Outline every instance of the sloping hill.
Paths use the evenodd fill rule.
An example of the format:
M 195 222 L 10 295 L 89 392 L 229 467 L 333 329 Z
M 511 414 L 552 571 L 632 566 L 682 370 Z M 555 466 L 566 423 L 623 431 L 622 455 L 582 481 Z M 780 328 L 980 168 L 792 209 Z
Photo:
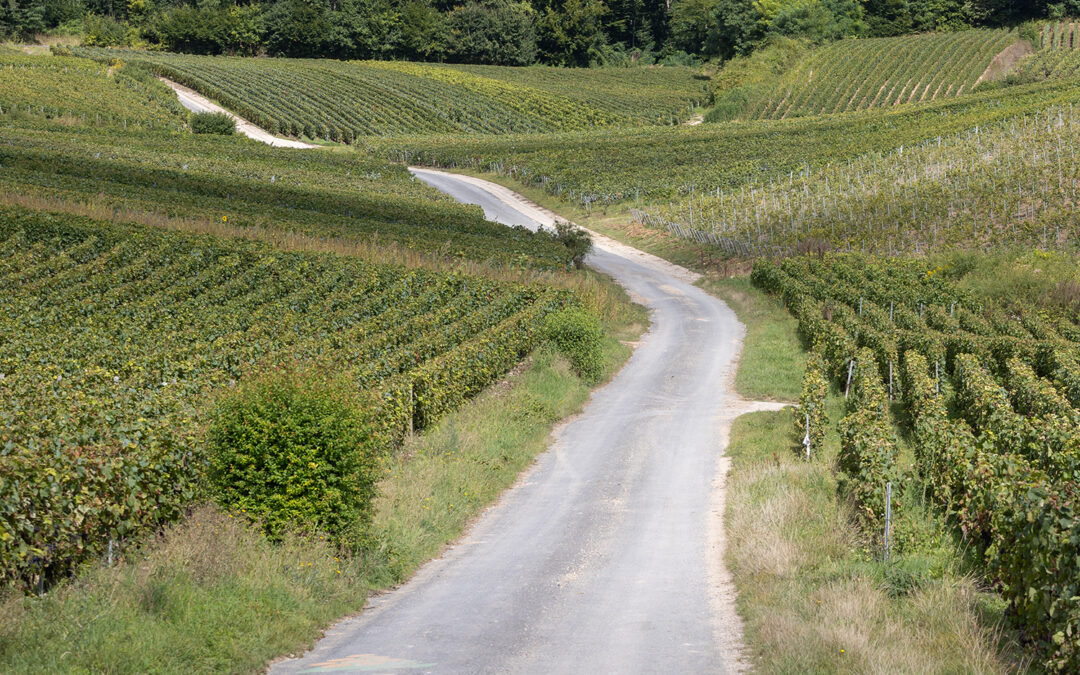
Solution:
M 706 98 L 703 82 L 695 79 L 695 69 L 679 67 L 620 69 L 616 74 L 600 69 L 564 69 L 536 66 L 524 68 L 503 67 L 471 68 L 404 62 L 347 62 L 311 59 L 271 59 L 201 56 L 81 48 L 77 53 L 99 60 L 115 58 L 147 64 L 154 72 L 195 90 L 272 133 L 352 143 L 357 137 L 433 133 L 485 133 L 564 131 L 609 126 L 678 123 L 689 116 L 693 106 Z
M 14 50 L 0 48 L 0 118 L 18 117 L 22 125 L 50 120 L 63 126 L 82 125 L 162 131 L 175 131 L 184 127 L 188 116 L 171 91 L 144 71 L 123 68 L 72 57 L 52 57 L 30 56 Z
M 1047 79 L 1075 77 L 1080 74 L 1080 22 L 1073 20 L 1063 21 L 1043 24 L 1040 29 L 1036 52 L 1019 63 L 1013 78 L 1021 82 L 1039 81 Z
M 820 114 L 847 112 L 955 96 L 971 90 L 996 55 L 1018 39 L 1017 33 L 1003 30 L 972 30 L 956 33 L 910 35 L 902 37 L 842 40 L 812 51 L 784 74 L 775 86 L 747 90 L 741 107 L 726 112 L 729 118 L 752 119 L 779 119 Z

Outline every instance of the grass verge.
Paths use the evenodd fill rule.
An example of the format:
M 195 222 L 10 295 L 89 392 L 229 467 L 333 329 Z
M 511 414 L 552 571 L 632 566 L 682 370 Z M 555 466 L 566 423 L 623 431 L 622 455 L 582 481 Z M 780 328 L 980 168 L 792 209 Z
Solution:
M 834 424 L 844 415 L 844 398 L 834 391 L 827 403 L 830 422 L 824 444 L 809 463 L 802 457 L 791 410 L 753 413 L 735 420 L 727 453 L 732 459 L 725 516 L 728 541 L 726 560 L 738 592 L 737 608 L 746 623 L 745 639 L 756 667 L 763 672 L 840 673 L 996 673 L 1016 669 L 1010 638 L 999 630 L 1005 606 L 998 596 L 982 591 L 968 573 L 963 547 L 948 535 L 949 528 L 924 501 L 920 491 L 909 487 L 893 537 L 902 550 L 886 564 L 854 526 L 845 500 L 838 493 L 836 463 L 840 440 Z M 752 287 L 746 276 L 723 279 L 706 278 L 701 285 L 729 303 L 748 329 L 735 384 L 744 397 L 791 401 L 798 397 L 805 358 L 792 319 L 780 303 Z M 914 458 L 905 438 L 899 436 L 900 456 L 909 462 Z
M 113 566 L 93 565 L 75 580 L 38 598 L 0 598 L 0 673 L 108 672 L 112 673 L 261 672 L 272 658 L 308 649 L 331 622 L 361 609 L 369 593 L 404 581 L 422 564 L 463 533 L 471 520 L 493 501 L 546 446 L 554 423 L 580 410 L 591 388 L 573 373 L 563 356 L 544 346 L 504 380 L 425 433 L 408 439 L 404 451 L 388 460 L 388 470 L 379 487 L 372 537 L 377 546 L 365 556 L 348 558 L 317 537 L 293 534 L 279 544 L 270 544 L 251 524 L 211 506 L 197 507 L 186 520 L 166 530 Z M 637 339 L 647 324 L 645 309 L 630 304 L 608 281 L 593 279 L 605 319 L 604 380 L 609 379 L 631 353 L 621 341 Z
M 888 564 L 867 549 L 850 521 L 845 504 L 838 498 L 834 468 L 839 439 L 832 429 L 819 455 L 808 463 L 799 456 L 790 411 L 754 413 L 737 419 L 727 452 L 734 462 L 728 484 L 728 562 L 738 591 L 737 607 L 746 624 L 745 637 L 756 666 L 763 672 L 838 673 L 1003 673 L 1013 668 L 992 624 L 1003 610 L 995 596 L 982 592 L 963 572 L 962 561 L 951 541 L 941 535 L 931 513 L 914 502 L 906 504 L 906 522 L 915 545 Z M 840 415 L 843 399 L 832 397 L 830 415 Z

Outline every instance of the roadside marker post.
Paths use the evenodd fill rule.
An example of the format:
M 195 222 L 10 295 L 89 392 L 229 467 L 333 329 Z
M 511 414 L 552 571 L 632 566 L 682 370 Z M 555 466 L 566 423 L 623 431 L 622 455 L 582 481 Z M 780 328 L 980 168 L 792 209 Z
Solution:
M 892 484 L 889 481 L 886 486 L 885 521 L 884 546 L 884 560 L 888 561 L 890 553 L 891 505 Z
M 803 445 L 805 446 L 805 452 L 807 461 L 811 460 L 810 459 L 811 447 L 811 440 L 809 434 L 809 428 L 810 422 L 809 417 L 809 413 L 806 413 L 806 418 L 805 433 L 803 441 Z

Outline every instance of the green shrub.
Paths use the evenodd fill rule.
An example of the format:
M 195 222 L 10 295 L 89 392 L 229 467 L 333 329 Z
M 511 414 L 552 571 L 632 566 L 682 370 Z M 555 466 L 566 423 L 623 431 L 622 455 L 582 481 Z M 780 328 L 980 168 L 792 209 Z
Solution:
M 191 126 L 193 133 L 200 134 L 207 134 L 230 135 L 234 134 L 236 130 L 236 125 L 234 120 L 225 113 L 194 113 L 191 117 Z
M 573 224 L 566 222 L 558 222 L 556 226 L 556 237 L 568 250 L 575 268 L 581 269 L 585 258 L 593 249 L 593 242 L 589 233 Z
M 367 421 L 355 395 L 346 384 L 303 373 L 283 371 L 250 382 L 218 403 L 209 430 L 210 478 L 219 502 L 226 508 L 241 511 L 262 522 L 270 536 L 280 536 L 286 527 L 295 526 L 319 529 L 337 538 L 351 531 L 356 532 L 369 520 L 380 466 L 378 435 Z
M 571 362 L 576 371 L 587 380 L 597 380 L 602 373 L 603 361 L 602 347 L 603 331 L 597 318 L 581 307 L 568 307 L 551 314 L 546 318 L 544 334 Z

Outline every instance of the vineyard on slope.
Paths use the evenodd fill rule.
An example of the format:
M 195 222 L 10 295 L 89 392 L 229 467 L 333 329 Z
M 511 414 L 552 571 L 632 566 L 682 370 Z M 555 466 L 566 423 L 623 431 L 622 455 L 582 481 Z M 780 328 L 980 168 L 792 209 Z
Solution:
M 857 519 L 883 550 L 903 555 L 906 540 L 885 538 L 886 484 L 893 483 L 892 519 L 894 531 L 903 532 L 898 493 L 906 489 L 926 489 L 976 547 L 987 575 L 1009 602 L 1010 614 L 1043 665 L 1054 672 L 1075 672 L 1080 665 L 1080 475 L 1080 329 L 1075 316 L 1029 306 L 1016 308 L 1008 297 L 992 304 L 977 301 L 938 268 L 927 269 L 926 262 L 849 256 L 789 258 L 779 264 L 758 260 L 751 279 L 760 287 L 781 297 L 798 322 L 799 332 L 815 355 L 809 360 L 800 408 L 795 415 L 798 437 L 820 438 L 827 420 L 822 414 L 827 380 L 847 394 L 847 413 L 837 423 L 842 436 L 839 463 L 844 490 L 854 505 Z M 908 424 L 916 445 L 913 471 L 897 463 L 892 424 Z M 903 401 L 910 416 L 892 420 L 887 403 L 891 397 Z
M 920 143 L 1074 101 L 1079 86 L 1071 82 L 1049 82 L 976 93 L 946 100 L 850 114 L 778 121 L 735 122 L 674 128 L 618 129 L 539 135 L 367 139 L 366 145 L 391 160 L 453 169 L 462 168 L 508 175 L 571 202 L 583 205 L 619 203 L 648 204 L 691 194 L 700 195 L 734 189 L 749 182 L 765 183 L 787 178 L 793 173 L 849 160 L 868 153 Z
M 159 104 L 176 98 L 147 72 L 122 84 L 121 70 L 82 59 L 6 55 L 10 81 L 19 83 L 20 109 L 0 114 L 0 400 L 0 578 L 0 590 L 44 590 L 94 559 L 121 551 L 207 496 L 206 414 L 222 393 L 278 370 L 341 374 L 360 398 L 367 441 L 383 452 L 394 449 L 407 431 L 429 425 L 501 376 L 539 343 L 547 314 L 577 301 L 551 273 L 571 266 L 571 252 L 553 236 L 487 223 L 478 207 L 464 206 L 414 180 L 405 168 L 353 149 L 336 152 L 307 152 L 273 148 L 242 137 L 192 135 L 186 128 L 187 113 Z M 48 107 L 62 92 L 65 109 L 58 117 Z M 98 105 L 109 115 L 89 116 Z
M 136 130 L 176 131 L 186 126 L 187 114 L 173 93 L 144 70 L 93 62 L 75 57 L 42 58 L 0 48 L 0 120 L 18 118 L 22 125 L 50 122 L 57 126 L 85 125 Z
M 1034 45 L 1036 51 L 1020 61 L 1014 73 L 1008 79 L 1014 81 L 1025 82 L 1064 78 L 1074 78 L 1080 74 L 1080 23 L 1072 20 L 1056 22 L 1048 22 L 1041 25 L 1038 32 L 1038 44 Z
M 411 429 L 426 426 L 499 377 L 537 344 L 545 315 L 571 301 L 567 291 L 493 281 L 480 277 L 375 264 L 337 255 L 281 251 L 262 244 L 0 207 L 0 368 L 0 542 L 0 585 L 17 584 L 39 588 L 143 529 L 175 519 L 201 493 L 206 459 L 200 435 L 202 405 L 213 391 L 278 368 L 300 363 L 327 372 L 342 372 L 370 398 L 365 413 L 387 449 Z
M 1016 33 L 1003 30 L 971 30 L 955 33 L 936 33 L 883 38 L 842 40 L 811 51 L 769 87 L 746 87 L 741 106 L 725 106 L 724 118 L 751 119 L 782 119 L 811 115 L 848 112 L 951 97 L 970 91 L 996 55 L 1018 39 Z M 730 92 L 717 92 L 727 100 L 731 100 Z
M 174 219 L 211 225 L 225 220 L 230 227 L 331 238 L 415 254 L 422 257 L 486 262 L 499 266 L 560 270 L 571 263 L 566 249 L 550 235 L 509 228 L 484 220 L 478 207 L 460 205 L 414 180 L 404 168 L 358 153 L 305 152 L 276 149 L 238 137 L 212 137 L 187 134 L 154 135 L 88 130 L 73 135 L 35 129 L 5 128 L 0 136 L 0 201 L 40 204 L 42 209 L 65 210 L 72 205 L 114 213 L 119 220 L 137 221 Z
M 1077 151 L 1080 147 L 1080 113 L 1071 104 L 1047 109 L 914 146 L 901 147 L 890 153 L 873 153 L 848 163 L 802 172 L 774 182 L 745 185 L 736 190 L 699 193 L 672 205 L 638 214 L 644 222 L 667 227 L 680 234 L 722 242 L 738 242 L 771 251 L 793 251 L 801 241 L 824 240 L 833 248 L 893 254 L 917 253 L 949 246 L 984 248 L 1015 245 L 1055 248 L 1076 246 L 1075 210 L 1080 198 L 1080 176 L 1077 172 Z
M 571 130 L 620 125 L 671 124 L 683 121 L 705 96 L 703 84 L 694 78 L 694 69 L 678 67 L 621 69 L 615 77 L 607 70 L 565 69 L 536 66 L 526 68 L 494 67 L 483 69 L 400 62 L 347 62 L 306 59 L 266 59 L 202 56 L 81 48 L 76 53 L 99 60 L 119 59 L 147 65 L 152 71 L 198 91 L 271 133 L 348 143 L 367 136 L 461 132 L 485 134 Z

